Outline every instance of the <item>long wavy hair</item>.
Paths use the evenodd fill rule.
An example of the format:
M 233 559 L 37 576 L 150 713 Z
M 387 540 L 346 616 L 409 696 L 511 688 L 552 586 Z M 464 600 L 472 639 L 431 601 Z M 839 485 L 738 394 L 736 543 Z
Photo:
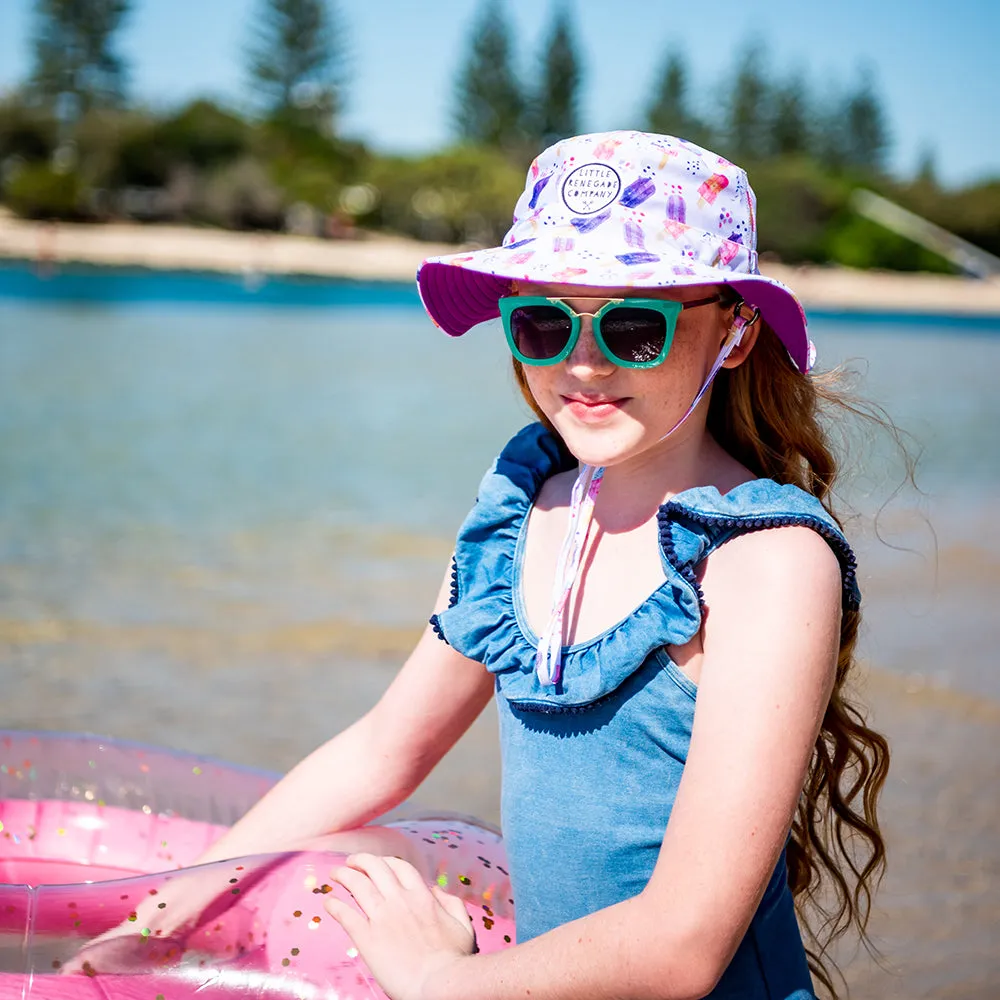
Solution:
M 834 686 L 814 748 L 792 827 L 786 854 L 788 879 L 807 943 L 806 950 L 811 971 L 835 999 L 839 995 L 834 980 L 844 981 L 830 953 L 831 945 L 853 927 L 871 954 L 878 954 L 867 933 L 873 894 L 885 871 L 886 849 L 877 814 L 878 800 L 887 776 L 890 756 L 887 740 L 867 725 L 863 709 L 851 700 L 847 687 L 855 666 L 855 649 L 861 618 L 860 610 L 844 608 Z M 757 342 L 741 366 L 720 370 L 713 387 L 706 427 L 721 446 L 757 476 L 796 486 L 816 497 L 840 524 L 832 505 L 832 493 L 839 467 L 828 431 L 837 415 L 860 417 L 886 427 L 898 443 L 898 433 L 887 418 L 840 388 L 840 372 L 804 375 L 796 369 L 774 331 L 762 321 Z M 514 376 L 530 408 L 556 434 L 530 394 L 521 364 L 514 359 Z M 732 309 L 738 300 L 725 289 L 722 309 Z

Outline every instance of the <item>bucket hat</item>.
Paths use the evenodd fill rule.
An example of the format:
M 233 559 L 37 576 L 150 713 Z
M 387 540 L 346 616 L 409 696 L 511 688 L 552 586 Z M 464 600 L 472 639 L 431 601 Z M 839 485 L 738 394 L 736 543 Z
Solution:
M 532 163 L 510 227 L 500 246 L 427 258 L 417 272 L 417 286 L 430 318 L 449 335 L 460 336 L 476 324 L 499 316 L 498 300 L 509 293 L 513 281 L 648 289 L 710 284 L 727 284 L 765 319 L 781 340 L 798 370 L 807 372 L 814 358 L 802 307 L 789 287 L 758 272 L 755 198 L 745 171 L 722 157 L 681 138 L 633 131 L 613 131 L 566 138 L 545 149 Z

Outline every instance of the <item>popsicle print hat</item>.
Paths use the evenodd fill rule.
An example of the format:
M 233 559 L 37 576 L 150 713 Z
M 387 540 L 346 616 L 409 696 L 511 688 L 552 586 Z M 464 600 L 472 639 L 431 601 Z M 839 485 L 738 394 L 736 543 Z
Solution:
M 756 200 L 744 170 L 717 155 L 681 138 L 638 132 L 618 131 L 567 138 L 544 150 L 531 165 L 510 229 L 499 247 L 429 258 L 418 269 L 417 283 L 424 306 L 434 322 L 450 335 L 460 336 L 476 324 L 498 316 L 498 298 L 510 293 L 512 281 L 617 287 L 666 288 L 722 282 L 758 310 L 784 344 L 795 366 L 804 373 L 812 366 L 814 354 L 801 305 L 787 286 L 758 272 L 756 241 Z

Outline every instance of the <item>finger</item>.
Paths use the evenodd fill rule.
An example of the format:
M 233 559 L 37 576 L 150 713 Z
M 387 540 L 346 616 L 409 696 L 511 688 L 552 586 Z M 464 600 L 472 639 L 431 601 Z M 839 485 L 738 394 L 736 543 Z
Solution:
M 331 877 L 348 891 L 364 912 L 367 914 L 384 902 L 384 897 L 366 873 L 347 866 L 339 866 L 332 871 Z
M 368 925 L 368 921 L 364 913 L 360 912 L 355 908 L 329 894 L 323 901 L 323 905 L 331 917 L 338 922 L 351 939 L 357 944 L 359 935 L 363 935 Z
M 388 865 L 385 858 L 365 853 L 348 856 L 345 863 L 351 868 L 365 873 L 383 897 L 390 897 L 399 893 L 401 886 L 400 881 L 395 870 Z
M 420 889 L 427 889 L 427 884 L 421 874 L 412 864 L 398 857 L 387 856 L 382 859 L 389 868 L 395 875 L 400 885 L 405 889 L 411 890 Z
M 464 903 L 460 898 L 446 892 L 437 886 L 433 886 L 431 891 L 438 902 L 446 912 L 463 926 L 469 925 L 473 922 Z

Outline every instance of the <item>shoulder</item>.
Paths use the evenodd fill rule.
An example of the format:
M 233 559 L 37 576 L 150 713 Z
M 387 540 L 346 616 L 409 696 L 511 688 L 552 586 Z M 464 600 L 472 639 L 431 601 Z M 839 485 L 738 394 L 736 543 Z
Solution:
M 791 524 L 737 534 L 713 551 L 703 566 L 702 583 L 706 604 L 730 592 L 743 603 L 757 603 L 763 596 L 769 601 L 778 601 L 788 610 L 819 601 L 828 602 L 839 610 L 843 583 L 842 566 L 837 554 L 826 539 L 812 527 L 804 524 Z
M 661 508 L 661 540 L 665 553 L 677 563 L 687 562 L 687 572 L 708 575 L 710 562 L 717 577 L 719 573 L 745 587 L 785 587 L 791 591 L 814 584 L 827 586 L 833 579 L 845 606 L 856 607 L 860 602 L 854 553 L 837 520 L 816 497 L 792 485 L 783 485 L 767 479 L 750 480 L 723 494 L 711 487 L 701 487 L 676 495 Z

